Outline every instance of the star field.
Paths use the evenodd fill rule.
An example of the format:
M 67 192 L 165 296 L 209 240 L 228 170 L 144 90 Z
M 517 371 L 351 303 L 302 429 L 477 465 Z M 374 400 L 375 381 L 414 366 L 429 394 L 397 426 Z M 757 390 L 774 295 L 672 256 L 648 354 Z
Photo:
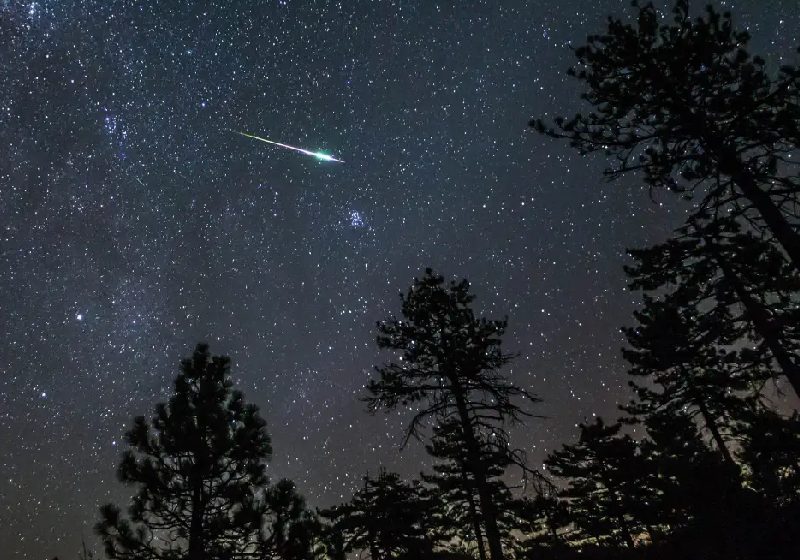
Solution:
M 91 542 L 99 503 L 127 495 L 114 476 L 127 424 L 169 396 L 178 361 L 201 339 L 233 359 L 235 381 L 268 420 L 275 450 L 269 473 L 292 478 L 314 507 L 347 499 L 364 473 L 382 465 L 412 477 L 424 466 L 420 444 L 399 453 L 404 414 L 370 417 L 358 400 L 373 365 L 383 361 L 374 342 L 374 322 L 400 310 L 398 296 L 425 267 L 472 281 L 482 313 L 511 319 L 506 347 L 520 353 L 508 375 L 545 401 L 536 411 L 547 416 L 515 435 L 536 464 L 551 447 L 573 436 L 576 423 L 593 414 L 611 414 L 627 394 L 619 327 L 629 323 L 638 298 L 625 290 L 625 249 L 658 240 L 680 223 L 684 208 L 662 194 L 654 204 L 632 178 L 611 186 L 603 182 L 599 158 L 582 158 L 566 145 L 538 136 L 526 127 L 530 116 L 567 114 L 579 108 L 579 90 L 566 73 L 575 46 L 630 4 L 628 0 L 540 2 L 306 2 L 294 1 L 186 2 L 116 0 L 0 1 L 0 516 L 0 546 L 14 558 L 75 557 L 82 534 Z M 800 10 L 792 0 L 763 2 L 724 2 L 754 35 L 753 50 L 775 65 L 788 61 L 800 33 Z M 325 162 L 242 137 L 235 129 L 342 158 L 345 163 Z

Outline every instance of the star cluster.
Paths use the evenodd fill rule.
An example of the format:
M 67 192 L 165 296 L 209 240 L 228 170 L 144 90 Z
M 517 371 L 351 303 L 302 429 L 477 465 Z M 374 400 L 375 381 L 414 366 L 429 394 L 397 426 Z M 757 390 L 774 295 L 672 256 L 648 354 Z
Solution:
M 275 443 L 271 475 L 293 477 L 312 505 L 326 505 L 348 497 L 364 473 L 381 465 L 414 476 L 425 462 L 419 444 L 399 453 L 403 414 L 370 417 L 358 400 L 373 365 L 382 361 L 374 343 L 374 322 L 399 309 L 398 295 L 425 266 L 473 281 L 481 312 L 511 319 L 507 347 L 520 354 L 508 375 L 546 401 L 536 411 L 547 415 L 516 435 L 535 461 L 574 433 L 574 424 L 593 414 L 613 414 L 617 402 L 627 399 L 619 326 L 628 323 L 637 298 L 625 290 L 625 249 L 663 238 L 684 213 L 667 196 L 654 205 L 632 179 L 612 186 L 601 181 L 603 162 L 536 135 L 525 127 L 530 116 L 567 114 L 579 107 L 579 91 L 564 71 L 571 63 L 571 50 L 613 14 L 623 14 L 629 0 L 578 1 L 380 2 L 287 1 L 139 2 L 132 0 L 2 0 L 0 4 L 0 519 L 0 543 L 17 558 L 73 557 L 83 534 L 90 540 L 98 503 L 126 496 L 114 477 L 127 424 L 169 396 L 177 362 L 201 339 L 233 358 L 236 383 L 267 417 Z M 797 3 L 787 0 L 765 10 L 760 2 L 725 2 L 754 36 L 754 48 L 775 65 L 789 61 L 800 27 Z M 235 135 L 241 130 L 342 158 L 344 163 L 320 161 Z

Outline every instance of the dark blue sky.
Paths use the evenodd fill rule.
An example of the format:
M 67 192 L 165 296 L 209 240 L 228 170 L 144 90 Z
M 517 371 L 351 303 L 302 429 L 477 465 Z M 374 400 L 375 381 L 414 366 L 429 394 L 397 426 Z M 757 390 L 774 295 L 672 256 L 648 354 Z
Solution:
M 268 418 L 274 440 L 273 476 L 291 476 L 314 506 L 346 499 L 365 472 L 381 465 L 413 476 L 423 467 L 419 445 L 399 453 L 403 416 L 368 416 L 358 398 L 374 364 L 382 361 L 374 343 L 374 322 L 400 309 L 398 295 L 426 266 L 473 281 L 479 308 L 491 317 L 510 316 L 509 348 L 521 354 L 508 375 L 546 401 L 537 410 L 551 418 L 532 422 L 516 436 L 537 463 L 551 447 L 574 436 L 576 423 L 597 412 L 614 416 L 616 402 L 627 399 L 619 326 L 630 323 L 636 298 L 624 288 L 625 249 L 659 239 L 680 222 L 681 211 L 668 196 L 655 205 L 632 179 L 609 186 L 600 179 L 603 163 L 528 131 L 529 117 L 575 111 L 581 91 L 564 73 L 572 61 L 569 46 L 602 29 L 607 13 L 624 14 L 629 0 L 538 2 L 332 2 L 0 1 L 0 539 L 4 558 L 75 557 L 82 532 L 91 541 L 98 503 L 126 496 L 114 477 L 126 423 L 168 397 L 178 361 L 200 340 L 210 341 L 212 352 L 232 355 L 237 383 Z M 800 12 L 795 1 L 724 2 L 755 36 L 754 48 L 772 63 L 797 62 L 793 43 L 800 34 Z M 344 163 L 328 163 L 236 135 L 234 129 L 339 157 Z

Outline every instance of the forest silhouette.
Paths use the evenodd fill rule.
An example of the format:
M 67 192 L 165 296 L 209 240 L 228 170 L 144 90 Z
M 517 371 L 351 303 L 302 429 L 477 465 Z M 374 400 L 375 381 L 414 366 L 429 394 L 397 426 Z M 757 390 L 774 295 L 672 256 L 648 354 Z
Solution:
M 107 558 L 118 560 L 421 559 L 800 559 L 800 415 L 775 404 L 775 394 L 786 390 L 789 404 L 800 396 L 800 183 L 795 155 L 800 144 L 800 70 L 787 65 L 771 72 L 763 59 L 747 52 L 748 33 L 735 29 L 730 15 L 709 7 L 699 16 L 690 15 L 687 1 L 679 0 L 666 24 L 652 5 L 635 5 L 631 22 L 610 18 L 606 30 L 575 51 L 577 66 L 569 72 L 583 88 L 588 113 L 529 123 L 539 133 L 567 141 L 582 153 L 599 152 L 609 157 L 608 179 L 631 174 L 649 190 L 663 189 L 692 202 L 684 223 L 664 243 L 630 250 L 629 286 L 642 301 L 624 332 L 631 395 L 616 418 L 581 424 L 577 440 L 563 444 L 546 458 L 543 469 L 533 468 L 510 434 L 536 430 L 538 398 L 506 377 L 507 366 L 516 358 L 501 345 L 508 321 L 476 316 L 468 281 L 450 281 L 429 268 L 402 294 L 400 312 L 377 324 L 377 345 L 391 357 L 376 369 L 358 404 L 368 413 L 409 412 L 403 441 L 426 448 L 432 468 L 413 481 L 382 469 L 367 477 L 349 501 L 318 511 L 308 506 L 291 480 L 269 481 L 265 468 L 273 452 L 265 420 L 234 386 L 229 361 L 201 343 L 181 365 L 170 400 L 157 405 L 152 419 L 136 417 L 117 474 L 134 493 L 128 506 L 103 505 L 96 529 Z M 95 556 L 84 547 L 82 558 Z

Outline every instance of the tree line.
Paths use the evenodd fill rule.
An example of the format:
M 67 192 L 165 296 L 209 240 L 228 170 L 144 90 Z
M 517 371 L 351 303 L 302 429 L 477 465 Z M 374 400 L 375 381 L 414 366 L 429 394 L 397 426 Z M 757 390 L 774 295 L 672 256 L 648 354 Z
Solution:
M 404 442 L 420 441 L 431 458 L 431 470 L 413 481 L 384 470 L 367 477 L 349 501 L 320 511 L 309 508 L 291 481 L 269 482 L 264 469 L 272 451 L 265 421 L 232 385 L 227 357 L 213 356 L 204 344 L 183 362 L 169 403 L 159 404 L 151 421 L 139 416 L 126 436 L 128 445 L 118 469 L 119 479 L 136 490 L 127 510 L 105 504 L 96 528 L 108 558 L 124 560 L 343 559 L 355 555 L 378 559 L 721 558 L 800 558 L 800 416 L 777 405 L 775 395 L 785 392 L 792 403 L 800 396 L 800 265 L 798 146 L 800 142 L 800 70 L 787 65 L 772 71 L 764 60 L 747 52 L 748 34 L 735 28 L 732 17 L 709 6 L 699 17 L 691 14 L 686 0 L 678 0 L 667 22 L 651 4 L 635 5 L 632 21 L 609 18 L 607 29 L 574 51 L 579 64 L 570 72 L 582 86 L 589 112 L 548 122 L 536 118 L 530 125 L 542 134 L 566 140 L 583 153 L 602 152 L 612 162 L 605 174 L 612 180 L 630 172 L 652 190 L 666 190 L 693 202 L 685 222 L 663 243 L 630 251 L 632 262 L 625 270 L 631 289 L 642 295 L 631 326 L 624 328 L 631 399 L 620 407 L 620 417 L 581 424 L 577 440 L 560 446 L 536 470 L 509 437 L 514 427 L 533 427 L 538 397 L 510 381 L 503 371 L 515 356 L 502 348 L 507 321 L 476 317 L 468 281 L 448 281 L 429 268 L 401 297 L 400 314 L 377 323 L 377 345 L 391 355 L 368 384 L 363 399 L 368 412 L 409 411 Z

